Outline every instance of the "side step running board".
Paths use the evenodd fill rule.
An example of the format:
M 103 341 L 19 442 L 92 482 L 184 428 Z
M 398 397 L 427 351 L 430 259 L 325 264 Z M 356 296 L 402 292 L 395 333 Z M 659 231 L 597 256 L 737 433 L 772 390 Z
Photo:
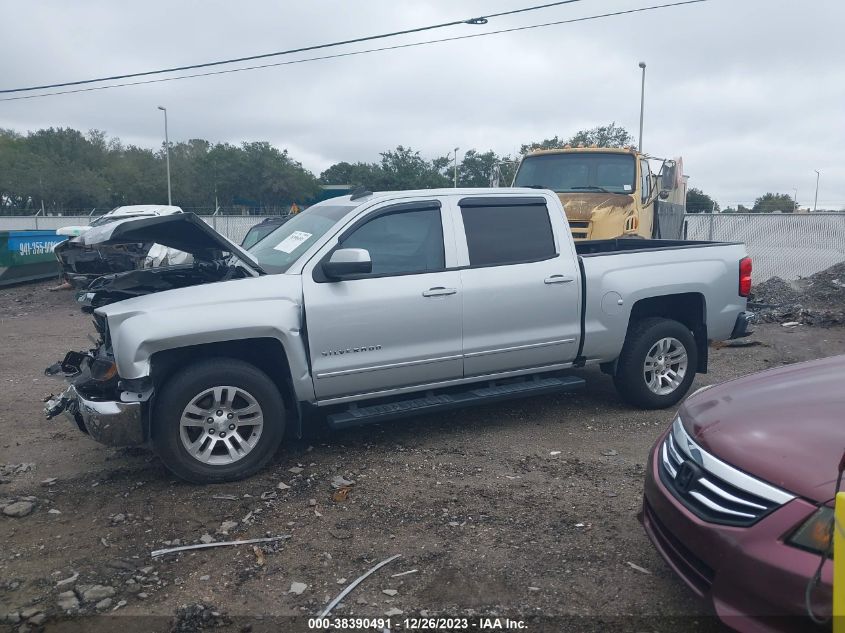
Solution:
M 586 383 L 581 377 L 565 376 L 556 376 L 536 377 L 517 382 L 508 382 L 503 384 L 489 383 L 480 383 L 468 386 L 467 390 L 436 394 L 431 392 L 423 396 L 412 397 L 408 399 L 364 406 L 353 405 L 346 409 L 326 416 L 329 428 L 338 429 L 400 417 L 429 413 L 435 411 L 528 396 L 574 390 L 582 387 Z

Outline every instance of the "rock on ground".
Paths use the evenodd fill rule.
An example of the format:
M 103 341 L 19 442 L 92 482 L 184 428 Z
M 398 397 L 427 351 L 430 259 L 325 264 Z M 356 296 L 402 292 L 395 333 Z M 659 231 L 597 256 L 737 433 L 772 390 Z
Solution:
M 100 601 L 100 600 L 114 596 L 116 592 L 113 586 L 94 585 L 83 592 L 82 597 L 86 602 Z
M 3 507 L 3 512 L 6 516 L 18 518 L 24 517 L 30 514 L 34 507 L 34 503 L 29 501 L 18 501 Z

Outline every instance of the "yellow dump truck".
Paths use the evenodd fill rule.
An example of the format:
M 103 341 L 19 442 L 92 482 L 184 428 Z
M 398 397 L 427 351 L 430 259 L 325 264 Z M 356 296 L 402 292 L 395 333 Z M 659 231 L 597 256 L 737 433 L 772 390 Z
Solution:
M 640 153 L 633 148 L 566 147 L 560 149 L 531 151 L 521 160 L 512 186 L 552 189 L 562 201 L 574 240 L 626 238 L 645 238 L 678 239 L 682 237 L 686 195 L 686 178 L 682 172 L 681 159 L 660 159 Z

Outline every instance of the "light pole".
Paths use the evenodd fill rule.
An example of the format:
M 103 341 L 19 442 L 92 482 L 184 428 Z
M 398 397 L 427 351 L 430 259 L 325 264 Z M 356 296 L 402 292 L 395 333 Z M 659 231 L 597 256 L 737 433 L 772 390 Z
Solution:
M 167 111 L 166 107 L 158 106 L 158 109 L 164 112 L 165 136 L 166 162 L 168 195 L 168 205 L 172 207 L 171 182 L 169 155 L 169 139 L 168 134 Z
M 815 193 L 814 204 L 813 211 L 816 212 L 817 208 L 818 193 L 819 185 L 820 173 L 818 170 L 814 170 L 817 175 Z
M 457 170 L 457 156 L 459 148 L 460 147 L 456 147 L 455 149 L 454 147 L 454 188 L 457 188 L 458 173 Z
M 642 61 L 638 64 L 640 69 L 642 69 L 641 96 L 640 121 L 639 130 L 639 152 L 642 153 L 643 145 L 642 141 L 643 137 L 644 104 L 645 75 L 646 71 L 646 63 Z

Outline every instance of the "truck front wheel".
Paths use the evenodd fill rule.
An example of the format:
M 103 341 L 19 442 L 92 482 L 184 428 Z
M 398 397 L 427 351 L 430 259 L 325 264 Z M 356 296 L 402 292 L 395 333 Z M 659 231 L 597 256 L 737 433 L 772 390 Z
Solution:
M 253 474 L 267 464 L 281 443 L 285 424 L 284 403 L 277 387 L 267 375 L 251 364 L 228 358 L 212 358 L 189 365 L 168 379 L 155 403 L 152 418 L 152 440 L 154 448 L 166 466 L 177 476 L 195 483 L 208 483 L 238 480 Z
M 694 379 L 698 361 L 695 340 L 689 328 L 677 321 L 663 318 L 645 318 L 631 325 L 621 354 L 618 360 L 614 381 L 616 388 L 625 400 L 643 409 L 657 409 L 669 407 L 677 403 L 688 391 Z

